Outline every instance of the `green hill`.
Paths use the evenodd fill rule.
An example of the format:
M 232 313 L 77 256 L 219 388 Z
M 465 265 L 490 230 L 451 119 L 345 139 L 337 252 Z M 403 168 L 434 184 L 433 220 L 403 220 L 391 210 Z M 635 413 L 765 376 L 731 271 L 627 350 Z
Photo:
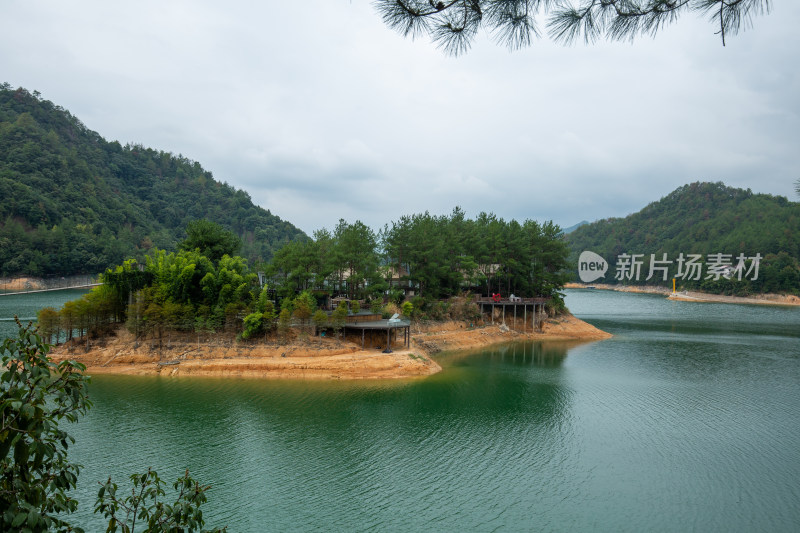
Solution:
M 241 237 L 244 244 L 240 254 L 251 261 L 268 260 L 285 242 L 307 238 L 302 231 L 253 203 L 247 193 L 215 180 L 200 164 L 183 157 L 137 145 L 122 146 L 118 141 L 108 142 L 64 109 L 23 89 L 13 89 L 6 83 L 0 89 L 0 276 L 21 274 L 43 276 L 98 273 L 131 257 L 141 259 L 153 246 L 171 251 L 185 235 L 184 228 L 189 221 L 204 218 L 214 221 Z
M 658 201 L 627 217 L 602 220 L 580 227 L 565 237 L 572 252 L 571 257 L 577 269 L 578 255 L 585 250 L 594 251 L 609 262 L 609 271 L 600 282 L 635 284 L 672 284 L 662 280 L 659 272 L 650 282 L 645 279 L 649 273 L 650 253 L 660 260 L 665 252 L 670 263 L 669 278 L 678 274 L 677 260 L 681 254 L 701 254 L 704 266 L 700 280 L 678 278 L 678 286 L 730 294 L 745 294 L 763 292 L 800 292 L 800 203 L 790 201 L 785 197 L 754 193 L 749 190 L 728 187 L 721 183 L 693 183 L 681 187 Z M 731 280 L 708 278 L 709 254 L 730 254 L 734 268 L 741 253 L 747 258 L 761 256 L 758 279 L 751 280 L 755 272 L 740 281 L 735 274 Z M 623 254 L 644 254 L 641 278 L 616 280 L 618 258 Z M 747 261 L 748 270 L 753 261 Z

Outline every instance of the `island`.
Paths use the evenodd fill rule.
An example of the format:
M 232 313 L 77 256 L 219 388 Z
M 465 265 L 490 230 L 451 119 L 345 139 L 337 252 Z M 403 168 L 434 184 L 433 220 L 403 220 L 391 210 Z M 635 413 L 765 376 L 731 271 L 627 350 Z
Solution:
M 146 343 L 137 343 L 133 334 L 121 327 L 114 335 L 94 343 L 87 353 L 81 342 L 62 344 L 51 350 L 50 357 L 56 361 L 70 359 L 85 364 L 87 374 L 108 374 L 310 379 L 392 379 L 428 376 L 441 371 L 441 367 L 431 356 L 437 353 L 458 350 L 474 350 L 498 344 L 528 340 L 539 341 L 591 341 L 608 338 L 612 336 L 569 314 L 543 321 L 540 331 L 522 332 L 501 323 L 470 327 L 463 322 L 451 321 L 411 326 L 410 346 L 404 348 L 401 342 L 395 342 L 391 353 L 386 353 L 377 346 L 362 348 L 356 339 L 310 336 L 296 339 L 286 345 L 275 342 L 241 343 L 203 339 L 199 342 L 175 341 L 155 351 Z

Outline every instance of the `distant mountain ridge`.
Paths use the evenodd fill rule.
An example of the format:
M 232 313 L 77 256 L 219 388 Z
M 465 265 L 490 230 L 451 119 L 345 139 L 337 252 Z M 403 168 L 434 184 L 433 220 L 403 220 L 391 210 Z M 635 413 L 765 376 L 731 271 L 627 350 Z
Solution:
M 602 220 L 580 227 L 565 237 L 571 250 L 571 258 L 577 266 L 578 255 L 585 250 L 593 251 L 609 261 L 609 272 L 601 282 L 614 283 L 618 256 L 622 254 L 643 254 L 646 267 L 652 253 L 661 259 L 665 252 L 673 262 L 681 254 L 701 254 L 704 260 L 711 254 L 731 254 L 733 258 L 743 253 L 747 258 L 759 255 L 763 258 L 759 270 L 759 279 L 751 282 L 706 279 L 706 271 L 700 280 L 679 279 L 677 283 L 685 288 L 697 288 L 714 292 L 741 294 L 764 292 L 787 292 L 800 293 L 800 203 L 789 201 L 786 197 L 754 193 L 750 190 L 729 187 L 721 183 L 696 182 L 681 187 L 661 199 L 626 217 Z M 633 279 L 615 280 L 629 284 L 644 283 L 648 273 L 644 268 L 640 281 Z M 672 264 L 670 277 L 677 274 L 677 264 Z
M 576 224 L 562 230 L 563 235 L 569 234 L 573 232 L 580 227 L 581 227 L 590 223 L 589 222 L 585 220 L 582 221 Z
M 253 203 L 246 192 L 215 180 L 199 163 L 183 157 L 137 145 L 122 146 L 116 141 L 108 142 L 64 109 L 23 89 L 12 89 L 8 83 L 0 85 L 0 247 L 0 275 L 24 275 L 43 276 L 97 273 L 130 257 L 142 258 L 152 246 L 170 250 L 183 238 L 185 225 L 193 219 L 206 218 L 237 234 L 244 242 L 241 255 L 252 261 L 267 260 L 286 242 L 308 238 L 302 231 Z

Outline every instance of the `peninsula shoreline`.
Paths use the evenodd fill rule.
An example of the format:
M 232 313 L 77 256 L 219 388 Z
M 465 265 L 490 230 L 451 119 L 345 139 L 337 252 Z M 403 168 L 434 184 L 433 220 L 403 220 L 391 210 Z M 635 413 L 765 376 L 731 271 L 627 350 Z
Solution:
M 242 377 L 270 379 L 296 379 L 319 380 L 398 379 L 428 376 L 441 371 L 441 367 L 431 356 L 440 352 L 475 350 L 493 345 L 525 340 L 542 341 L 592 341 L 608 338 L 612 336 L 571 315 L 563 315 L 545 321 L 541 332 L 524 333 L 499 324 L 469 328 L 462 322 L 447 322 L 412 326 L 410 346 L 384 353 L 378 348 L 363 349 L 355 342 L 323 337 L 304 337 L 287 344 L 269 343 L 220 343 L 177 341 L 155 350 L 150 348 L 150 339 L 137 345 L 132 334 L 120 327 L 115 336 L 95 343 L 87 353 L 80 343 L 56 346 L 49 354 L 55 361 L 74 360 L 85 365 L 87 374 Z

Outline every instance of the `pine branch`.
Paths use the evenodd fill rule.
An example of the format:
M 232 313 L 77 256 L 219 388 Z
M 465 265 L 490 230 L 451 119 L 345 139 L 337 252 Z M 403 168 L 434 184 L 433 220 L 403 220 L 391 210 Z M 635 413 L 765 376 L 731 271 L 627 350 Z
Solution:
M 581 38 L 586 43 L 592 43 L 603 37 L 612 40 L 631 40 L 640 35 L 654 36 L 664 27 L 675 22 L 690 10 L 707 15 L 717 27 L 724 47 L 727 36 L 751 25 L 753 16 L 770 13 L 772 0 L 452 0 L 448 2 L 429 0 L 375 0 L 374 4 L 386 24 L 406 36 L 427 35 L 448 54 L 458 55 L 468 50 L 480 28 L 486 28 L 495 41 L 513 50 L 529 46 L 533 37 L 539 37 L 536 20 L 539 16 L 548 17 L 547 28 L 552 39 L 563 44 L 570 44 Z

